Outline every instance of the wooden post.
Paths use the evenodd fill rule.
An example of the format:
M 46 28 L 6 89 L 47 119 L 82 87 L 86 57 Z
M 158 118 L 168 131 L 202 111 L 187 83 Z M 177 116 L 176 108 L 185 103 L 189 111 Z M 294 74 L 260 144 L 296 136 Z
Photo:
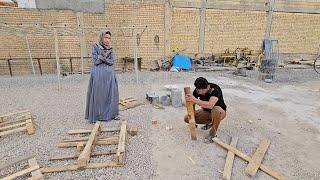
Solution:
M 165 50 L 165 56 L 169 56 L 170 55 L 171 47 L 171 30 L 172 14 L 172 5 L 170 1 L 171 0 L 166 0 L 165 3 L 165 32 L 164 36 L 165 40 L 164 42 Z
M 42 69 L 41 65 L 40 58 L 37 59 L 38 62 L 39 70 L 42 77 Z
M 85 47 L 85 41 L 84 36 L 85 36 L 83 28 L 84 27 L 83 16 L 83 12 L 77 12 L 77 21 L 79 29 L 78 28 L 79 32 L 79 35 L 78 35 L 80 39 L 80 48 L 81 64 L 81 75 L 85 74 L 84 73 L 84 57 L 85 51 L 84 53 Z
M 77 162 L 78 168 L 82 168 L 86 166 L 89 160 L 91 152 L 95 142 L 98 139 L 97 136 L 100 132 L 101 126 L 101 121 L 97 121 L 89 137 L 89 139 L 86 144 L 84 149 L 81 153 L 79 157 Z
M 272 24 L 273 12 L 274 8 L 275 0 L 269 0 L 268 9 L 269 7 L 268 12 L 268 19 L 265 31 L 265 39 L 269 39 L 270 37 L 271 28 Z
M 206 0 L 202 0 L 201 2 L 200 17 L 200 21 L 199 38 L 199 52 L 201 56 L 204 56 L 204 47 L 205 33 L 206 13 Z
M 196 128 L 195 117 L 194 112 L 195 114 L 194 106 L 195 105 L 191 102 L 186 101 L 186 106 L 189 119 L 189 128 L 192 141 L 193 140 L 197 140 L 196 133 Z M 185 87 L 184 89 L 185 95 L 190 94 L 191 94 L 190 87 Z
M 26 33 L 24 34 L 25 38 L 26 44 L 28 51 L 29 56 L 32 68 L 32 70 L 35 77 L 35 70 L 32 57 L 30 48 L 28 38 Z
M 71 56 L 69 60 L 70 62 L 70 69 L 72 75 L 73 73 L 73 65 Z
M 8 63 L 9 71 L 11 78 L 13 75 L 12 74 L 11 61 L 10 63 L 11 59 L 8 59 L 7 61 Z
M 57 32 L 55 27 L 53 30 L 54 30 L 54 36 L 55 44 L 56 60 L 57 70 L 58 84 L 58 88 L 60 91 L 60 85 L 61 87 L 60 82 L 60 66 L 59 53 L 58 38 Z
M 136 81 L 138 85 L 139 79 L 138 64 L 137 56 L 138 56 L 137 37 L 137 30 L 134 26 L 133 29 L 133 49 L 134 61 L 134 65 L 136 77 Z

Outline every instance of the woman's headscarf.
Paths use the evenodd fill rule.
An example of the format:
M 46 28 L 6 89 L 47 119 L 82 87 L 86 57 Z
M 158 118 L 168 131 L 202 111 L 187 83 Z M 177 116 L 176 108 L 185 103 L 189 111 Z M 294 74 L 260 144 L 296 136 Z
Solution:
M 110 45 L 108 45 L 108 46 L 103 43 L 103 40 L 106 34 L 110 34 L 111 37 L 111 31 L 106 29 L 102 29 L 104 30 L 101 30 L 99 36 L 99 40 L 97 44 L 100 48 L 100 49 L 104 49 L 108 50 L 112 49 Z

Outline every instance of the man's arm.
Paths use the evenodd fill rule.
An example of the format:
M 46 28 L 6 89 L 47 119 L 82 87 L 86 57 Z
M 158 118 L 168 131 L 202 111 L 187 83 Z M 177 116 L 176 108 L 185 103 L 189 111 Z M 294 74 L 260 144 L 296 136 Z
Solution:
M 203 101 L 199 99 L 196 99 L 193 95 L 189 94 L 187 95 L 186 96 L 186 100 L 188 101 L 192 101 L 193 103 L 198 105 L 202 107 L 202 108 L 211 109 L 212 109 L 218 100 L 218 98 L 214 96 L 210 96 L 212 97 L 208 100 L 210 101 Z

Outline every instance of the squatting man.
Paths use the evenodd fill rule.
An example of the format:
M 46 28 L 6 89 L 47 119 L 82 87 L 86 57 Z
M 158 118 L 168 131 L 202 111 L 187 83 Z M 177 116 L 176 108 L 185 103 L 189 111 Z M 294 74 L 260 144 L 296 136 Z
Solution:
M 206 124 L 201 128 L 204 130 L 210 129 L 209 134 L 205 138 L 205 143 L 212 143 L 213 139 L 216 135 L 220 123 L 226 116 L 226 111 L 227 107 L 224 101 L 222 92 L 221 88 L 217 85 L 213 83 L 209 83 L 205 78 L 199 76 L 194 83 L 195 89 L 192 94 L 185 94 L 186 101 L 193 102 L 195 108 L 195 104 L 202 108 L 195 111 L 195 120 L 196 124 Z M 189 118 L 187 114 L 184 118 L 185 123 L 189 123 Z

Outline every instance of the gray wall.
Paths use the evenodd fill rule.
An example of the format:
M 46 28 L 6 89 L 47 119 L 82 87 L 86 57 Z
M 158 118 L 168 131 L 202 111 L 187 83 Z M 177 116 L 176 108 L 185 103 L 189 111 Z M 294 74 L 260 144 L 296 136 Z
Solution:
M 101 13 L 103 13 L 105 12 L 104 6 L 105 8 L 105 0 L 35 0 L 36 2 L 36 7 L 39 9 L 46 9 L 65 10 L 71 10 L 79 12 Z

